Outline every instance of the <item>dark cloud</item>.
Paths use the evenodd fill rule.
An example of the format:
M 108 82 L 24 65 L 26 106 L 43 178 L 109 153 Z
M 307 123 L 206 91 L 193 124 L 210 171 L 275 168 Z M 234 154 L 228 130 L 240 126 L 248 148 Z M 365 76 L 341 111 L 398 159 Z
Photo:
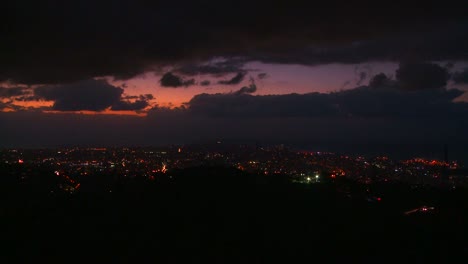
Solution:
M 119 101 L 112 105 L 113 106 L 109 109 L 111 110 L 116 111 L 136 111 L 141 110 L 149 106 L 149 105 L 148 101 L 144 100 L 137 100 L 133 102 L 127 101 Z
M 414 27 L 410 27 L 405 30 L 395 30 L 381 35 L 377 38 L 372 37 L 368 39 L 356 39 L 351 43 L 329 43 L 325 44 L 315 43 L 304 47 L 298 46 L 294 49 L 288 49 L 281 52 L 274 52 L 262 50 L 258 50 L 250 55 L 252 59 L 268 63 L 315 65 L 333 63 L 339 63 L 354 64 L 373 61 L 389 61 L 393 62 L 406 61 L 441 61 L 446 60 L 459 61 L 468 60 L 468 30 L 468 22 L 464 21 L 459 23 L 451 23 L 429 26 L 416 29 Z
M 16 97 L 13 99 L 16 101 L 40 101 L 41 99 L 40 97 L 33 95 L 26 95 L 22 96 Z
M 225 118 L 239 117 L 248 118 L 271 117 L 293 117 L 316 116 L 328 116 L 333 113 L 333 108 L 327 99 L 327 96 L 322 94 L 311 94 L 301 95 L 297 94 L 283 95 L 254 96 L 245 94 L 230 93 L 232 94 L 200 94 L 195 96 L 189 101 L 187 110 L 189 113 L 203 116 Z
M 150 105 L 149 101 L 154 99 L 154 96 L 151 94 L 141 94 L 137 96 L 126 96 L 122 97 L 119 101 L 112 105 L 111 109 L 109 110 L 116 111 L 140 111 L 146 108 Z M 134 101 L 129 101 L 132 99 L 137 99 Z
M 149 101 L 154 99 L 154 96 L 151 94 L 141 94 L 143 95 L 133 96 L 126 96 L 122 97 L 119 101 L 115 103 L 111 106 L 110 110 L 117 111 L 138 111 L 142 110 L 146 108 L 150 105 Z M 129 101 L 133 99 L 137 99 L 134 101 Z
M 396 81 L 382 72 L 372 77 L 369 82 L 369 87 L 376 89 L 399 90 L 415 91 L 444 89 L 450 77 L 448 69 L 437 64 L 424 62 L 413 62 L 409 63 L 400 63 L 399 67 L 396 71 Z
M 104 80 L 94 80 L 92 79 L 69 84 L 44 86 L 36 88 L 34 91 L 35 96 L 45 100 L 55 101 L 52 107 L 53 110 L 64 111 L 76 111 L 80 110 L 101 111 L 119 102 L 122 94 L 123 94 L 123 88 L 112 86 Z
M 7 98 L 25 95 L 30 93 L 32 91 L 28 88 L 20 87 L 14 87 L 8 88 L 4 87 L 0 87 L 0 98 Z
M 97 111 L 102 111 L 108 108 L 113 111 L 120 111 L 124 110 L 131 111 L 137 111 L 142 110 L 150 105 L 148 101 L 154 99 L 153 94 L 146 94 L 135 96 L 128 96 L 123 95 L 124 89 L 114 86 L 103 80 L 96 80 L 92 79 L 74 83 L 59 85 L 42 86 L 35 88 L 33 96 L 26 96 L 14 99 L 22 101 L 44 100 L 55 101 L 51 109 L 58 111 L 78 111 L 82 110 Z
M 239 117 L 247 118 L 300 117 L 315 117 L 328 118 L 332 117 L 393 118 L 440 117 L 461 117 L 468 114 L 468 103 L 453 103 L 452 101 L 464 92 L 457 90 L 432 91 L 413 93 L 403 91 L 372 89 L 364 85 L 363 87 L 330 94 L 322 94 L 318 93 L 256 96 L 235 93 L 231 94 L 198 94 L 189 101 L 187 110 L 191 113 L 205 116 L 226 118 Z
M 187 87 L 195 84 L 195 80 L 193 79 L 185 80 L 183 79 L 179 76 L 172 74 L 174 73 L 168 72 L 164 74 L 160 80 L 160 83 L 162 87 L 169 87 L 173 88 L 182 87 Z
M 153 98 L 155 97 L 151 94 L 144 94 L 142 95 L 128 95 L 122 96 L 122 99 L 127 99 L 125 100 L 132 99 L 149 100 L 155 99 Z
M 333 62 L 350 63 L 374 60 L 388 60 L 397 61 L 414 56 L 424 60 L 461 60 L 468 59 L 467 47 L 466 6 L 463 2 L 441 4 L 437 2 L 426 2 L 413 8 L 406 4 L 387 5 L 383 8 L 370 0 L 346 3 L 331 1 L 315 3 L 312 9 L 308 1 L 267 2 L 263 1 L 237 1 L 222 4 L 212 1 L 188 1 L 183 3 L 166 1 L 120 1 L 116 2 L 83 0 L 70 6 L 58 0 L 46 3 L 34 1 L 9 1 L 2 5 L 3 14 L 0 19 L 2 40 L 0 47 L 2 58 L 0 62 L 0 81 L 9 80 L 13 82 L 29 84 L 46 84 L 76 81 L 101 76 L 113 76 L 119 79 L 131 78 L 143 72 L 169 65 L 199 64 L 217 57 L 234 58 L 242 57 L 248 61 L 257 60 L 278 63 L 316 64 Z M 204 66 L 189 70 L 181 70 L 188 74 L 201 74 L 205 72 L 233 72 L 238 69 L 226 67 L 220 71 Z
M 465 69 L 459 72 L 455 72 L 452 77 L 453 81 L 457 84 L 468 84 L 468 68 Z
M 398 87 L 398 86 L 397 82 L 388 77 L 387 75 L 383 73 L 380 73 L 376 75 L 372 77 L 372 78 L 369 82 L 369 86 L 370 88 L 379 89 L 387 88 L 394 89 Z
M 251 79 L 251 84 L 249 86 L 245 86 L 239 89 L 238 91 L 234 92 L 234 94 L 239 95 L 244 94 L 248 94 L 255 93 L 257 91 L 257 87 L 253 79 Z
M 228 80 L 222 80 L 218 81 L 219 84 L 228 85 L 236 85 L 243 81 L 246 75 L 246 72 L 240 72 L 235 75 L 235 76 Z
M 400 84 L 401 88 L 409 90 L 424 90 L 439 89 L 446 86 L 448 79 L 449 81 L 450 76 L 446 68 L 441 67 L 437 64 L 416 62 L 417 63 L 400 63 L 400 65 L 396 72 L 396 79 Z
M 136 95 L 126 95 L 121 97 L 124 99 L 128 99 L 126 100 L 131 99 L 137 99 L 140 97 Z
M 191 76 L 196 75 L 207 75 L 205 74 L 213 75 L 218 77 L 223 76 L 227 74 L 233 73 L 237 73 L 246 70 L 243 68 L 246 61 L 245 59 L 237 58 L 232 58 L 219 61 L 214 61 L 206 63 L 201 63 L 195 64 L 197 63 L 186 64 L 182 66 L 175 69 L 175 71 L 182 74 Z
M 200 84 L 202 86 L 208 86 L 212 83 L 208 80 L 203 80 L 205 81 L 201 81 Z
M 270 76 L 266 73 L 259 73 L 257 76 L 257 78 L 261 80 L 264 79 L 268 78 Z

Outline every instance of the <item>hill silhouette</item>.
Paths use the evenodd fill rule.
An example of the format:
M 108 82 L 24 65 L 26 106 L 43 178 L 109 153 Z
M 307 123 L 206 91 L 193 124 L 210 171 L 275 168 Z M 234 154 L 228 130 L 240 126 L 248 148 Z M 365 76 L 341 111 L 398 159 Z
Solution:
M 42 185 L 23 184 L 13 180 L 17 175 L 13 173 L 3 173 L 2 226 L 5 230 L 2 237 L 5 247 L 3 257 L 10 261 L 80 261 L 97 260 L 117 262 L 145 262 L 150 261 L 183 262 L 251 263 L 314 261 L 351 261 L 366 262 L 395 261 L 403 259 L 411 261 L 435 261 L 449 262 L 461 256 L 466 245 L 466 204 L 456 203 L 467 199 L 466 193 L 449 194 L 433 192 L 427 197 L 444 197 L 440 204 L 451 205 L 435 214 L 405 216 L 402 212 L 406 204 L 418 199 L 403 191 L 404 186 L 394 186 L 385 191 L 386 197 L 393 201 L 371 202 L 360 197 L 361 185 L 350 182 L 326 182 L 318 184 L 292 184 L 283 176 L 252 175 L 233 168 L 216 166 L 205 166 L 169 171 L 150 180 L 139 178 L 104 183 L 97 175 L 83 182 L 83 190 L 72 194 L 67 193 L 38 191 L 53 186 L 53 181 L 41 180 Z M 35 176 L 46 178 L 46 167 Z M 340 191 L 346 186 L 351 186 L 349 193 Z M 11 170 L 2 166 L 3 172 Z

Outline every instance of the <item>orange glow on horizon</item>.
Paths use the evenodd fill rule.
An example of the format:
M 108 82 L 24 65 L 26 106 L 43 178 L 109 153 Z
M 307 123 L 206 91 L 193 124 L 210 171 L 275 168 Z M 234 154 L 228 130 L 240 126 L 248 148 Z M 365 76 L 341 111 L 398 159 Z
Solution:
M 44 100 L 36 101 L 20 101 L 14 100 L 13 103 L 16 107 L 17 106 L 28 108 L 36 108 L 45 107 L 49 107 L 53 106 L 53 101 L 42 101 Z
M 146 111 L 147 111 L 152 107 L 156 105 L 160 107 L 168 108 L 172 109 L 181 106 L 186 102 L 182 100 L 180 101 L 164 101 L 150 104 L 150 107 L 144 109 L 140 112 L 128 110 L 118 111 L 113 111 L 109 108 L 103 111 L 80 110 L 76 111 L 69 111 L 47 110 L 52 108 L 54 103 L 53 101 L 45 101 L 41 100 L 37 101 L 18 101 L 13 99 L 13 101 L 9 102 L 4 100 L 0 100 L 0 102 L 5 103 L 11 104 L 11 106 L 7 105 L 2 109 L 0 109 L 0 112 L 14 112 L 28 110 L 41 110 L 45 113 L 62 114 L 70 114 L 68 113 L 91 115 L 121 115 L 138 116 L 142 117 L 147 115 Z
M 61 114 L 68 114 L 72 113 L 74 114 L 95 115 L 121 115 L 134 116 L 143 117 L 147 115 L 148 114 L 144 112 L 138 113 L 134 111 L 114 111 L 108 109 L 99 112 L 95 111 L 84 110 L 78 111 L 55 111 L 53 110 L 43 111 L 44 113 Z

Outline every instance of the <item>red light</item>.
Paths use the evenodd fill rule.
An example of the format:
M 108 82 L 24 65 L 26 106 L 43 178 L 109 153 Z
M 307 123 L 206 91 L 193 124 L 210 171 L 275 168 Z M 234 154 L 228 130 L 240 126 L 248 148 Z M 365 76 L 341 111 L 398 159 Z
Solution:
M 379 197 L 378 196 L 377 201 L 381 201 L 381 198 Z
M 23 164 L 24 162 L 21 158 L 20 160 L 19 158 L 18 163 Z

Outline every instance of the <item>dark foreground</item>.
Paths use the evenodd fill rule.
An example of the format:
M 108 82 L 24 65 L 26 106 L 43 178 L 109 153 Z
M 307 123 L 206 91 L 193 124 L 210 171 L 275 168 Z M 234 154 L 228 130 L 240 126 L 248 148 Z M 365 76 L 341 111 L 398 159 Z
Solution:
M 44 260 L 65 263 L 74 261 L 87 262 L 132 262 L 189 263 L 193 262 L 238 263 L 355 262 L 359 263 L 402 262 L 433 262 L 440 263 L 463 262 L 468 255 L 467 230 L 467 195 L 465 191 L 416 190 L 403 185 L 390 185 L 377 188 L 382 201 L 367 200 L 365 186 L 343 180 L 313 184 L 293 184 L 280 177 L 260 177 L 225 168 L 196 168 L 171 173 L 172 178 L 166 176 L 150 181 L 139 179 L 104 184 L 95 179 L 84 183 L 81 190 L 72 194 L 47 189 L 45 183 L 18 184 L 13 180 L 2 180 L 1 216 L 2 264 L 17 261 L 32 263 Z M 426 204 L 436 207 L 435 211 L 405 215 L 405 211 Z

